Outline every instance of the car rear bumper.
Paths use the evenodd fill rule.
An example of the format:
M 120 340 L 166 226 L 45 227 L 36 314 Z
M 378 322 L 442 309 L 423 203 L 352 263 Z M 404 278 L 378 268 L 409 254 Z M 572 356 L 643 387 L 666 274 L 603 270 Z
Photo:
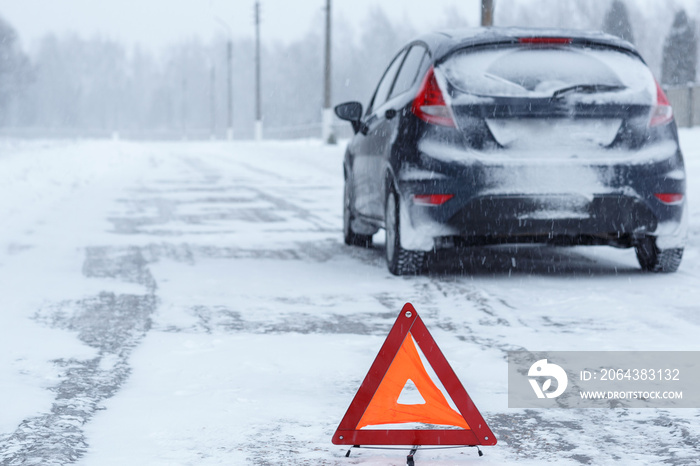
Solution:
M 544 236 L 613 233 L 623 234 L 652 232 L 656 230 L 658 220 L 652 211 L 640 200 L 624 195 L 601 195 L 589 200 L 582 196 L 570 195 L 542 195 L 532 196 L 492 195 L 471 199 L 454 215 L 446 222 L 463 236 L 508 236 L 531 235 Z
M 409 249 L 428 250 L 457 243 L 482 244 L 513 242 L 549 242 L 561 244 L 607 244 L 623 247 L 634 246 L 642 237 L 655 236 L 661 248 L 684 246 L 687 228 L 686 200 L 676 204 L 665 204 L 655 197 L 655 193 L 685 193 L 685 179 L 680 152 L 675 152 L 666 159 L 643 164 L 615 164 L 591 166 L 544 165 L 494 166 L 475 164 L 471 170 L 466 166 L 454 177 L 432 177 L 428 180 L 405 180 L 399 183 L 405 215 L 402 224 L 402 244 Z M 412 202 L 413 194 L 454 194 L 452 199 L 439 206 L 426 206 Z
M 633 247 L 639 239 L 648 236 L 659 237 L 661 248 L 680 247 L 684 245 L 687 228 L 684 204 L 670 206 L 660 205 L 653 208 L 641 199 L 622 194 L 604 194 L 585 201 L 576 196 L 566 195 L 531 196 L 495 195 L 474 197 L 465 202 L 452 216 L 444 217 L 448 208 L 406 204 L 402 224 L 402 245 L 407 248 L 425 251 L 455 244 L 543 243 L 566 244 L 607 244 L 622 247 Z M 459 202 L 453 199 L 447 202 Z

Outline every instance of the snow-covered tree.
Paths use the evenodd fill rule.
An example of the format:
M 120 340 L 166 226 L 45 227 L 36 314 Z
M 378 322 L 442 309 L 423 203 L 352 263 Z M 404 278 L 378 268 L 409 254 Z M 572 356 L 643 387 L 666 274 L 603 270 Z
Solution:
M 57 134 L 109 135 L 116 131 L 125 136 L 156 137 L 224 137 L 227 118 L 227 37 L 222 34 L 208 43 L 191 37 L 162 50 L 128 49 L 118 42 L 104 37 L 81 37 L 74 34 L 47 35 L 32 48 L 30 61 L 23 55 L 15 30 L 0 19 L 0 127 L 14 125 L 40 132 L 49 128 Z M 263 42 L 262 59 L 263 113 L 266 137 L 294 137 L 313 134 L 319 128 L 323 66 L 323 13 L 318 9 L 307 35 L 282 43 Z M 448 9 L 440 24 L 421 24 L 416 30 L 409 22 L 393 19 L 379 6 L 368 11 L 366 18 L 358 28 L 340 15 L 334 18 L 333 69 L 333 104 L 355 99 L 367 104 L 390 59 L 415 35 L 435 29 L 463 26 L 478 19 L 468 15 L 466 7 Z M 592 0 L 498 0 L 495 23 L 504 26 L 526 26 L 594 29 L 603 24 L 634 24 L 639 50 L 656 73 L 661 70 L 663 45 L 658 42 L 675 15 L 661 2 L 651 2 L 643 8 L 632 8 L 633 2 Z M 254 43 L 251 37 L 235 37 L 233 44 L 233 121 L 235 138 L 252 138 L 255 113 Z M 668 38 L 663 68 L 684 68 L 686 72 L 659 73 L 664 81 L 685 82 L 694 80 L 695 56 L 694 27 L 684 13 Z M 611 21 L 614 11 L 622 11 L 623 20 Z M 682 45 L 689 34 L 693 37 L 689 45 Z
M 684 10 L 680 10 L 676 15 L 673 24 L 664 44 L 662 71 L 662 83 L 670 85 L 675 85 L 695 82 L 696 76 L 697 52 L 697 40 L 695 22 L 690 20 Z
M 626 6 L 621 0 L 614 0 L 604 19 L 602 27 L 603 31 L 617 36 L 631 43 L 634 43 L 634 37 L 631 24 Z
M 30 71 L 29 63 L 27 58 L 22 51 L 20 47 L 18 36 L 14 28 L 2 18 L 0 16 L 0 124 L 5 125 L 16 119 L 14 117 L 17 111 L 16 106 L 16 98 L 23 88 L 29 77 Z

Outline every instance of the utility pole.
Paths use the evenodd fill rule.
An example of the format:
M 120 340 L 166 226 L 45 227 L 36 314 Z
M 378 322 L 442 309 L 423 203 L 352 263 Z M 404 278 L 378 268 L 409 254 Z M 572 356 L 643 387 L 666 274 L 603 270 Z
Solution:
M 227 140 L 233 140 L 233 100 L 232 77 L 232 38 L 229 30 L 229 36 L 227 44 L 227 95 L 228 99 L 227 104 Z
M 261 93 L 260 46 L 260 4 L 259 0 L 256 0 L 255 7 L 255 15 L 256 37 L 255 52 L 256 62 L 255 66 L 256 82 L 256 110 L 255 133 L 255 141 L 262 141 L 263 131 L 262 121 L 261 100 Z
M 232 78 L 232 57 L 233 53 L 232 38 L 232 30 L 228 23 L 217 16 L 216 19 L 227 31 L 228 35 L 226 56 L 227 58 L 227 126 L 226 137 L 229 141 L 233 139 L 233 101 Z
M 494 8 L 494 0 L 481 0 L 481 26 L 493 26 Z
M 333 114 L 331 106 L 331 44 L 332 44 L 331 37 L 331 0 L 326 0 L 326 24 L 325 47 L 324 82 L 324 100 L 322 114 L 322 139 L 324 143 L 331 144 L 335 144 L 336 142 L 332 127 L 333 119 Z
M 182 89 L 182 103 L 181 101 L 182 109 L 182 139 L 185 140 L 187 139 L 187 130 L 188 110 L 187 101 L 188 97 L 187 82 L 187 78 L 185 74 L 185 68 L 183 64 Z
M 215 97 L 216 89 L 216 85 L 215 68 L 214 64 L 210 64 L 210 90 L 209 94 L 210 100 L 210 107 L 211 139 L 214 139 L 216 134 L 216 101 Z

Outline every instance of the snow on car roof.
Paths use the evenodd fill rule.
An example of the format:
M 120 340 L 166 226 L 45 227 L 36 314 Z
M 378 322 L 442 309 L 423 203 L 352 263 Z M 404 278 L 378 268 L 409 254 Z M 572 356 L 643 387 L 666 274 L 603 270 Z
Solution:
M 615 48 L 622 49 L 637 55 L 637 51 L 632 44 L 618 37 L 598 31 L 549 28 L 495 27 L 481 27 L 477 28 L 469 28 L 442 30 L 421 37 L 418 39 L 431 45 L 435 60 L 439 60 L 457 48 L 503 42 L 516 42 L 518 38 L 529 37 L 549 37 L 556 38 L 563 37 L 570 38 L 577 42 L 605 45 Z

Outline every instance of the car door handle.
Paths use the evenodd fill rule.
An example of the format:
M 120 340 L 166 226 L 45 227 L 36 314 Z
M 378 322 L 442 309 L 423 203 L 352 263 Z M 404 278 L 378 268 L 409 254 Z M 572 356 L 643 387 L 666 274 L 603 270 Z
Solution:
M 385 113 L 385 117 L 388 121 L 389 120 L 395 117 L 397 113 L 398 112 L 394 109 L 387 109 Z

